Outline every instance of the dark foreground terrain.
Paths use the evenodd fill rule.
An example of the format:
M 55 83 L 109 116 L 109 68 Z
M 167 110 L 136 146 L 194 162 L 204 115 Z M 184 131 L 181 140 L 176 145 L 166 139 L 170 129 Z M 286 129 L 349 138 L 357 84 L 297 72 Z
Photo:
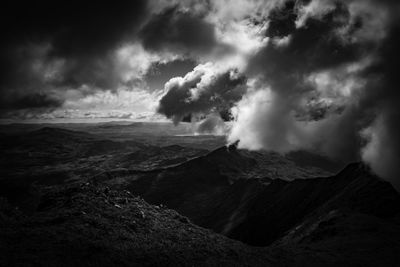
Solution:
M 251 248 L 243 244 L 194 225 L 185 217 L 172 210 L 162 207 L 149 205 L 139 197 L 134 196 L 128 192 L 120 192 L 112 191 L 107 188 L 95 187 L 89 184 L 84 184 L 57 188 L 48 188 L 41 197 L 36 209 L 29 214 L 25 214 L 3 200 L 0 214 L 1 234 L 0 251 L 0 266 L 82 266 L 141 266 L 212 265 L 216 266 L 225 265 L 260 265 L 272 262 L 267 253 L 262 249 Z
M 400 196 L 390 184 L 371 174 L 367 166 L 360 163 L 344 165 L 310 153 L 298 152 L 283 156 L 274 153 L 245 151 L 223 146 L 223 140 L 206 136 L 176 138 L 179 132 L 162 132 L 150 131 L 143 125 L 107 125 L 68 127 L 64 124 L 61 128 L 18 125 L 0 127 L 1 141 L 0 216 L 0 266 L 400 266 Z

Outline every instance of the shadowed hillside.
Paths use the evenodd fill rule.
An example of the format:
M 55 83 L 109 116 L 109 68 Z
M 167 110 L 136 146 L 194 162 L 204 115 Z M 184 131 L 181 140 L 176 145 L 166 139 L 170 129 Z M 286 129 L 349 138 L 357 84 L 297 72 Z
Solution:
M 171 210 L 157 206 L 152 206 L 127 192 L 118 192 L 103 188 L 97 188 L 87 184 L 58 188 L 49 188 L 43 194 L 34 213 L 27 216 L 8 204 L 3 198 L 0 202 L 0 262 L 0 266 L 120 266 L 224 266 L 276 266 L 266 249 L 255 249 L 194 225 L 186 218 Z
M 166 205 L 189 217 L 195 223 L 202 226 L 252 245 L 263 246 L 268 245 L 285 235 L 287 231 L 299 224 L 309 216 L 329 203 L 337 203 L 331 209 L 340 209 L 369 214 L 380 217 L 396 216 L 400 208 L 400 197 L 390 184 L 371 174 L 368 168 L 361 164 L 351 164 L 338 174 L 330 177 L 306 179 L 273 179 L 268 177 L 255 179 L 249 178 L 247 170 L 257 168 L 257 161 L 233 147 L 223 147 L 203 156 L 189 161 L 178 166 L 149 172 L 134 173 L 124 176 L 123 180 L 114 178 L 94 179 L 98 182 L 104 182 L 116 188 L 127 189 L 141 196 L 150 203 Z M 279 169 L 279 164 L 275 162 L 274 167 Z M 385 216 L 381 215 L 386 211 Z

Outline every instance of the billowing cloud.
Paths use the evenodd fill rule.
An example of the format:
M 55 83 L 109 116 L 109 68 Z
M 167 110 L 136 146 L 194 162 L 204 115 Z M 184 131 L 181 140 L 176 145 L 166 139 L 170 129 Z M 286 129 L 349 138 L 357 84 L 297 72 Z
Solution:
M 250 92 L 233 108 L 232 112 L 235 118 L 232 128 L 228 137 L 228 141 L 232 143 L 240 139 L 239 147 L 254 150 L 263 149 L 286 153 L 291 151 L 303 149 L 323 154 L 346 161 L 351 161 L 356 159 L 358 154 L 357 150 L 360 141 L 358 137 L 356 116 L 358 111 L 353 108 L 349 108 L 340 113 L 334 113 L 327 117 L 317 120 L 310 120 L 298 119 L 295 115 L 294 111 L 291 107 L 292 103 L 283 96 L 268 88 L 261 88 Z M 333 134 L 336 138 L 331 138 Z
M 285 153 L 292 150 L 303 149 L 312 150 L 347 161 L 363 159 L 379 175 L 398 185 L 400 169 L 396 163 L 399 159 L 400 149 L 398 140 L 399 110 L 396 104 L 400 99 L 398 91 L 399 77 L 394 74 L 398 68 L 399 61 L 397 49 L 399 42 L 398 19 L 395 12 L 399 11 L 399 5 L 369 1 L 313 1 L 301 3 L 289 1 L 271 12 L 268 33 L 271 41 L 251 59 L 246 70 L 249 77 L 256 77 L 257 81 L 244 98 L 236 104 L 233 110 L 235 122 L 229 135 L 230 143 L 240 139 L 239 147 L 254 149 L 267 149 Z
M 168 81 L 165 85 L 166 94 L 161 98 L 158 109 L 158 112 L 173 120 L 176 124 L 186 116 L 193 114 L 206 114 L 223 109 L 227 109 L 234 103 L 239 100 L 246 90 L 246 78 L 234 69 L 230 69 L 209 63 L 196 66 L 192 72 L 187 73 L 184 77 L 175 77 Z

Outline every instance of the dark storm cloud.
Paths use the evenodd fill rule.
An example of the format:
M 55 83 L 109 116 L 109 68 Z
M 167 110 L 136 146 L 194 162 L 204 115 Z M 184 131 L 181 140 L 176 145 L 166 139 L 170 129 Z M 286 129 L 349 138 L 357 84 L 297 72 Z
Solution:
M 0 27 L 2 38 L 0 45 L 0 88 L 3 102 L 13 103 L 19 99 L 28 99 L 32 96 L 47 95 L 46 91 L 50 87 L 62 88 L 66 86 L 77 87 L 83 84 L 87 84 L 108 89 L 116 85 L 113 62 L 110 58 L 110 53 L 124 41 L 132 40 L 138 28 L 147 15 L 146 1 L 121 1 L 117 3 L 82 1 L 7 1 L 1 3 Z M 62 76 L 49 78 L 48 76 L 62 69 Z M 14 107 L 22 108 L 23 101 Z M 35 106 L 39 105 L 42 101 L 35 101 Z M 47 101 L 43 101 L 43 105 L 47 105 Z M 16 98 L 4 99 L 16 96 Z
M 290 0 L 287 5 L 272 12 L 270 25 L 268 29 L 267 35 L 276 40 L 285 37 L 289 38 L 289 43 L 280 45 L 276 44 L 267 46 L 255 56 L 250 63 L 251 69 L 263 73 L 265 78 L 276 87 L 280 90 L 293 90 L 304 75 L 318 70 L 330 68 L 359 59 L 363 54 L 364 48 L 359 44 L 346 43 L 337 36 L 334 31 L 349 24 L 349 15 L 347 10 L 342 4 L 338 3 L 335 9 L 320 19 L 311 18 L 306 21 L 306 25 L 302 28 L 296 29 L 295 22 L 297 16 L 295 12 L 295 5 Z M 287 13 L 291 15 L 282 15 Z
M 57 107 L 62 105 L 63 101 L 46 83 L 46 79 L 57 80 L 55 76 L 52 77 L 51 68 L 55 68 L 54 64 L 47 65 L 42 56 L 48 52 L 48 46 L 44 45 L 33 45 L 29 44 L 24 47 L 16 48 L 5 57 L 11 57 L 8 65 L 4 66 L 3 79 L 7 78 L 10 79 L 0 85 L 0 112 L 5 112 L 8 110 L 30 108 L 44 108 Z
M 295 22 L 297 18 L 297 15 L 295 11 L 295 7 L 296 2 L 292 1 L 286 1 L 284 5 L 278 8 L 272 10 L 269 16 L 270 21 L 269 22 L 269 26 L 266 33 L 268 37 L 284 37 L 295 31 L 296 27 L 295 26 Z
M 65 63 L 62 70 L 63 74 L 61 80 L 55 83 L 56 86 L 63 86 L 67 85 L 76 88 L 84 84 L 98 88 L 114 90 L 116 86 L 118 86 L 120 79 L 118 73 L 118 68 L 112 54 L 107 53 L 98 57 L 84 56 L 77 58 L 69 58 Z
M 229 109 L 231 105 L 239 100 L 246 91 L 246 78 L 234 70 L 226 71 L 222 73 L 215 72 L 211 64 L 197 66 L 193 71 L 189 73 L 184 77 L 179 77 L 171 79 L 165 86 L 167 92 L 159 102 L 158 112 L 173 120 L 175 123 L 179 123 L 184 117 L 193 114 L 207 114 L 211 112 L 218 112 L 221 110 Z
M 3 99 L 0 99 L 0 110 L 20 109 L 39 108 L 53 108 L 58 107 L 62 105 L 63 101 L 56 96 L 50 94 L 44 93 L 33 93 L 20 96 L 16 96 L 10 97 L 11 101 L 7 100 L 3 102 Z
M 2 37 L 5 42 L 1 43 L 3 47 L 18 44 L 22 42 L 47 41 L 50 39 L 54 47 L 53 54 L 69 57 L 74 57 L 82 55 L 100 55 L 112 48 L 124 37 L 128 37 L 140 23 L 146 14 L 146 1 L 139 0 L 121 1 L 112 4 L 108 2 L 94 1 L 73 1 L 27 1 L 23 2 L 17 1 L 7 1 L 1 5 L 2 13 L 1 19 Z
M 215 35 L 215 29 L 213 25 L 203 20 L 201 16 L 182 11 L 176 6 L 166 10 L 159 14 L 153 16 L 150 20 L 141 30 L 139 34 L 143 41 L 145 48 L 157 51 L 163 51 L 194 52 L 198 52 L 203 53 L 208 52 L 214 48 L 217 43 Z

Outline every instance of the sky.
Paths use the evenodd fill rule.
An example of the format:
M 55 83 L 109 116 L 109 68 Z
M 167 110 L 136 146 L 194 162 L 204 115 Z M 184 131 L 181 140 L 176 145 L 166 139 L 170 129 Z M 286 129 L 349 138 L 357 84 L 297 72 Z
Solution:
M 201 132 L 226 134 L 229 143 L 239 141 L 239 147 L 255 150 L 264 149 L 284 153 L 295 150 L 306 149 L 346 161 L 364 160 L 378 174 L 390 181 L 399 183 L 400 135 L 399 50 L 400 44 L 400 6 L 397 0 L 225 0 L 206 1 L 186 0 L 138 0 L 110 2 L 68 1 L 2 1 L 0 21 L 2 38 L 0 45 L 0 118 L 8 120 L 107 119 L 123 119 L 152 121 L 169 120 L 177 124 L 183 121 L 197 121 Z

